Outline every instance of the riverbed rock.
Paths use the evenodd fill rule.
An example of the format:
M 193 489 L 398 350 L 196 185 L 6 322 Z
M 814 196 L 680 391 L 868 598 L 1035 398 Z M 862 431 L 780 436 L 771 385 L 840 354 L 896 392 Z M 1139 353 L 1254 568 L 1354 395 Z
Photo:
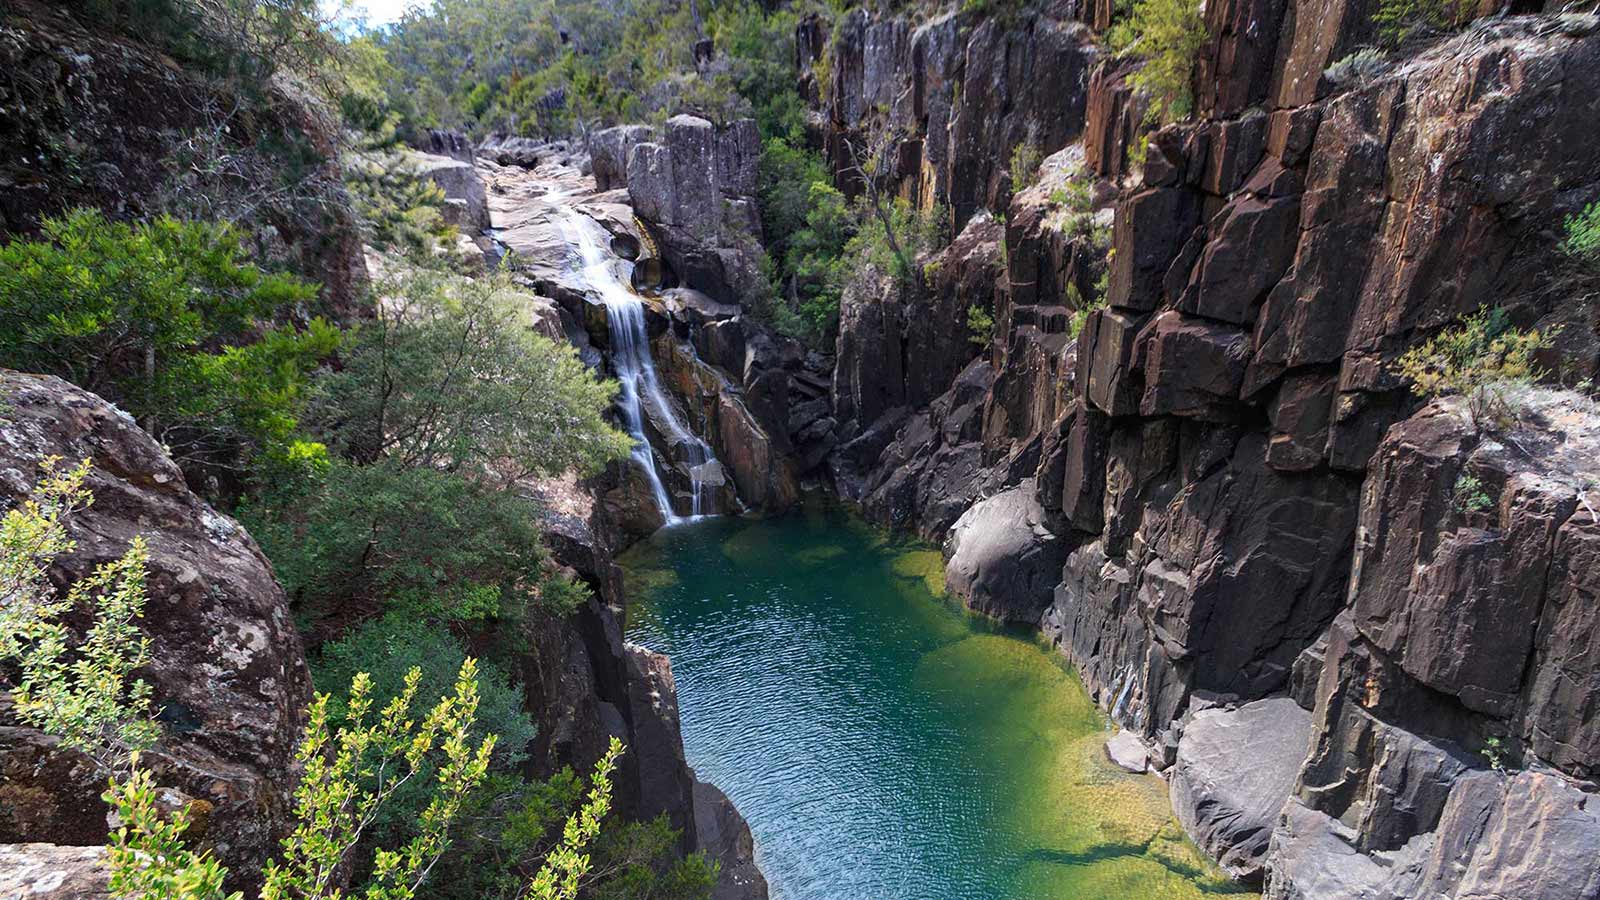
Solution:
M 98 397 L 55 378 L 0 371 L 0 392 L 8 409 L 0 430 L 0 495 L 9 505 L 20 502 L 39 478 L 41 462 L 48 457 L 93 462 L 86 484 L 95 503 L 70 517 L 69 533 L 78 546 L 51 565 L 51 581 L 63 589 L 126 551 L 132 538 L 143 537 L 148 547 L 146 613 L 141 627 L 151 640 L 151 663 L 140 674 L 151 684 L 164 735 L 144 759 L 158 781 L 211 805 L 203 840 L 232 871 L 232 884 L 251 886 L 285 828 L 295 748 L 311 687 L 299 636 L 270 565 L 248 533 L 234 520 L 215 511 L 190 491 L 178 466 L 129 416 Z M 77 754 L 59 750 L 54 739 L 22 725 L 0 711 L 0 800 L 0 841 L 98 844 L 106 838 L 105 777 Z
M 682 284 L 701 291 L 724 303 L 738 304 L 753 297 L 762 284 L 761 226 L 756 206 L 756 160 L 761 149 L 754 120 L 740 120 L 719 126 L 696 116 L 679 115 L 669 119 L 659 140 L 634 144 L 626 158 L 626 182 L 633 209 L 657 239 L 662 256 Z
M 721 872 L 712 893 L 712 900 L 767 900 L 769 886 L 755 862 L 755 845 L 749 826 L 725 794 L 713 784 L 696 779 L 694 784 L 695 821 L 699 849 L 721 865 Z
M 1271 698 L 1247 703 L 1235 709 L 1211 708 L 1196 713 L 1184 727 L 1171 776 L 1171 791 L 1176 814 L 1190 837 L 1233 877 L 1248 882 L 1260 882 L 1270 840 L 1280 812 L 1292 792 L 1311 731 L 1311 715 L 1289 698 Z
M 946 544 L 946 586 L 970 607 L 1005 620 L 1034 624 L 1050 602 L 1066 551 L 1065 544 L 1045 527 L 1045 512 L 1036 499 L 1032 480 L 974 504 L 951 528 Z
M 1142 741 L 1130 731 L 1120 730 L 1108 740 L 1105 747 L 1107 756 L 1117 767 L 1136 774 L 1141 774 L 1147 771 L 1149 767 L 1147 749 Z
M 446 219 L 468 235 L 475 235 L 489 228 L 491 224 L 485 187 L 474 161 L 412 150 L 404 154 L 403 161 L 421 177 L 429 179 L 443 191 L 446 199 L 457 205 L 446 205 Z

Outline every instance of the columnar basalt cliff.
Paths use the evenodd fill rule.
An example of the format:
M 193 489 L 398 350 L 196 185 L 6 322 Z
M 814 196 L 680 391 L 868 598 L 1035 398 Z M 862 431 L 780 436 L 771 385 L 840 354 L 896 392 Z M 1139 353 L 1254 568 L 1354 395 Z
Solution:
M 1589 713 L 1597 688 L 1584 557 L 1596 503 L 1588 442 L 1598 413 L 1577 395 L 1543 392 L 1520 398 L 1521 423 L 1501 441 L 1468 425 L 1450 403 L 1418 408 L 1391 367 L 1404 350 L 1461 316 L 1491 304 L 1522 325 L 1563 326 L 1548 365 L 1584 375 L 1596 371 L 1596 310 L 1562 280 L 1554 225 L 1600 197 L 1600 151 L 1589 133 L 1600 118 L 1600 31 L 1593 16 L 1517 16 L 1479 21 L 1463 34 L 1393 53 L 1380 70 L 1338 85 L 1323 70 L 1373 38 L 1370 10 L 1339 2 L 1316 8 L 1269 2 L 1207 5 L 1208 41 L 1192 72 L 1197 118 L 1150 132 L 1126 63 L 1096 49 L 1097 12 L 1060 4 L 1011 29 L 955 14 L 920 24 L 852 13 L 831 36 L 820 20 L 801 25 L 799 67 L 831 73 L 815 123 L 843 187 L 853 176 L 849 154 L 878 116 L 894 125 L 899 191 L 926 209 L 945 204 L 956 230 L 928 285 L 859 286 L 843 300 L 833 398 L 842 443 L 829 464 L 836 486 L 875 519 L 947 541 L 950 583 L 975 609 L 1042 628 L 1120 725 L 1146 740 L 1152 764 L 1171 773 L 1184 826 L 1237 877 L 1266 881 L 1271 896 L 1591 896 L 1600 868 L 1581 849 L 1600 840 L 1589 802 L 1596 766 Z M 1491 486 L 1493 509 L 1464 517 L 1451 507 L 1451 486 L 1464 470 Z M 1004 162 L 1026 141 L 1047 157 L 1037 184 L 1013 191 Z M 995 309 L 996 333 L 986 349 L 966 347 L 962 312 L 975 303 Z M 1063 214 L 1051 197 L 1067 178 L 1091 179 L 1092 211 Z M 1104 308 L 1080 309 L 1104 271 Z M 1110 254 L 1095 245 L 1094 218 L 1110 227 Z M 1267 719 L 1293 734 L 1258 740 Z

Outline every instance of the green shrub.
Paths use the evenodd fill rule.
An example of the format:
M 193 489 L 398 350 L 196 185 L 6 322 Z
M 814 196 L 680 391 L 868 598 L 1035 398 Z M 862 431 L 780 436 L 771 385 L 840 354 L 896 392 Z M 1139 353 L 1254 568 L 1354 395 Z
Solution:
M 347 340 L 340 370 L 318 379 L 306 419 L 337 451 L 361 460 L 384 458 L 406 467 L 462 473 L 503 488 L 531 475 L 559 475 L 573 469 L 586 475 L 627 454 L 632 441 L 604 420 L 617 388 L 614 382 L 599 380 L 581 361 L 572 347 L 537 334 L 525 317 L 530 298 L 503 277 L 466 279 L 422 271 L 379 290 L 386 298 L 373 322 L 357 327 Z
M 1566 218 L 1563 225 L 1564 238 L 1560 249 L 1568 258 L 1591 271 L 1600 273 L 1600 202 L 1590 203 L 1583 211 Z
M 514 492 L 493 489 L 456 473 L 407 466 L 391 458 L 359 466 L 340 459 L 333 462 L 321 475 L 261 493 L 238 512 L 273 563 L 287 593 L 309 619 L 339 615 L 346 604 L 379 605 L 425 621 L 464 622 L 503 619 L 515 621 L 538 609 L 559 615 L 570 611 L 570 595 L 543 590 L 540 573 L 548 560 L 541 543 L 539 509 Z M 547 599 L 561 606 L 547 611 Z
M 1398 46 L 1414 36 L 1429 32 L 1458 30 L 1472 21 L 1479 5 L 1478 0 L 1380 0 L 1378 10 L 1372 18 L 1378 27 L 1381 40 L 1390 47 Z
M 1201 6 L 1192 0 L 1136 0 L 1129 16 L 1112 27 L 1108 39 L 1116 53 L 1142 58 L 1145 64 L 1130 77 L 1131 84 L 1150 98 L 1147 120 L 1158 125 L 1185 118 L 1193 112 L 1191 78 L 1194 62 L 1208 38 Z
M 307 377 L 338 345 L 339 335 L 329 324 L 313 319 L 305 330 L 269 322 L 315 300 L 315 286 L 291 277 L 266 273 L 246 260 L 237 234 L 227 227 L 162 218 L 139 224 L 112 223 L 96 211 L 81 210 L 45 222 L 42 241 L 17 240 L 0 248 L 0 358 L 20 370 L 57 375 L 124 406 L 183 461 L 230 466 L 235 455 L 277 448 L 295 428 Z
M 1412 391 L 1422 398 L 1453 395 L 1464 397 L 1471 422 L 1478 428 L 1504 425 L 1512 413 L 1510 391 L 1531 384 L 1544 374 L 1534 364 L 1534 353 L 1550 345 L 1552 334 L 1511 327 L 1503 309 L 1486 309 L 1462 319 L 1459 325 L 1445 330 L 1406 352 L 1395 362 L 1395 372 L 1410 382 Z
M 1471 473 L 1462 473 L 1453 484 L 1452 505 L 1461 513 L 1485 512 L 1493 508 L 1493 500 L 1488 494 L 1479 478 Z
M 1008 170 L 1014 192 L 1019 192 L 1032 185 L 1038 176 L 1042 158 L 1038 147 L 1029 140 L 1017 144 L 1012 150 Z
M 117 823 L 106 841 L 111 893 L 132 900 L 241 900 L 240 893 L 223 895 L 224 870 L 214 857 L 187 847 L 186 836 L 192 821 L 189 809 L 161 811 L 153 771 L 140 766 L 139 754 L 160 736 L 151 714 L 151 689 L 129 675 L 149 660 L 149 643 L 134 626 L 146 605 L 143 546 L 136 538 L 122 559 L 102 567 L 58 597 L 45 575 L 55 557 L 72 550 L 62 520 L 92 499 L 83 487 L 89 463 L 58 475 L 53 459 L 29 500 L 0 520 L 0 587 L 7 602 L 0 609 L 0 661 L 20 669 L 23 679 L 13 698 L 19 717 L 81 751 L 109 780 L 104 796 Z M 357 865 L 367 876 L 363 896 L 407 900 L 449 844 L 451 827 L 465 803 L 486 777 L 496 738 L 471 736 L 480 705 L 477 665 L 464 657 L 453 680 L 446 677 L 439 701 L 420 720 L 410 714 L 422 680 L 420 668 L 401 676 L 396 696 L 378 709 L 370 677 L 353 673 L 339 726 L 332 725 L 327 693 L 314 699 L 296 756 L 293 831 L 265 870 L 262 897 L 322 897 L 349 874 L 366 829 L 399 796 L 420 792 L 399 849 L 372 848 L 370 863 Z M 589 862 L 580 852 L 592 840 L 609 805 L 609 775 L 621 747 L 616 741 L 596 772 L 594 790 L 546 863 L 564 879 L 543 871 L 533 881 L 537 896 L 571 898 Z M 72 649 L 62 618 L 82 605 L 91 619 L 84 641 Z
M 981 347 L 987 347 L 993 339 L 995 322 L 992 312 L 979 304 L 972 304 L 967 308 L 966 323 L 969 334 L 968 341 Z
M 1338 86 L 1347 86 L 1363 84 L 1372 80 L 1382 73 L 1385 66 L 1385 54 L 1376 48 L 1364 48 L 1345 56 L 1328 67 L 1322 75 L 1331 83 Z
M 438 247 L 454 240 L 457 230 L 444 218 L 445 192 L 431 180 L 420 175 L 404 151 L 353 153 L 344 163 L 344 178 L 367 242 L 380 250 L 394 250 L 425 258 L 431 255 Z

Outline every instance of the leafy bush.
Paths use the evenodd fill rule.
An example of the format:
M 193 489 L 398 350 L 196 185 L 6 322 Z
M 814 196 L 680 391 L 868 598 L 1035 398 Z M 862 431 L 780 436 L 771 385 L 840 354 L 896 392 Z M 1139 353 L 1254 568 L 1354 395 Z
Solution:
M 1130 77 L 1130 84 L 1150 97 L 1147 117 L 1152 123 L 1161 124 L 1185 118 L 1192 113 L 1193 101 L 1191 78 L 1194 61 L 1208 38 L 1201 6 L 1192 0 L 1136 0 L 1129 16 L 1112 27 L 1108 39 L 1116 53 L 1142 58 L 1145 64 Z
M 231 467 L 234 455 L 278 447 L 294 429 L 307 376 L 338 344 L 338 332 L 325 322 L 313 319 L 305 329 L 269 325 L 270 321 L 315 300 L 315 286 L 288 276 L 267 273 L 246 261 L 238 236 L 229 227 L 161 218 L 143 224 L 112 223 L 96 211 L 81 210 L 45 222 L 42 241 L 14 241 L 0 248 L 0 358 L 18 369 L 57 375 L 124 406 L 181 461 Z
M 1460 29 L 1472 21 L 1479 5 L 1478 0 L 1380 0 L 1378 10 L 1372 18 L 1378 27 L 1381 40 L 1390 47 L 1399 46 L 1414 36 L 1435 31 L 1451 31 Z
M 188 809 L 161 811 L 154 774 L 139 765 L 139 753 L 158 738 L 149 688 L 128 675 L 148 660 L 148 642 L 134 626 L 145 605 L 142 545 L 135 541 L 128 553 L 56 599 L 45 574 L 55 557 L 72 549 L 62 519 L 92 500 L 83 487 L 89 463 L 57 475 L 53 459 L 29 501 L 0 519 L 0 585 L 8 602 L 0 610 L 0 659 L 21 669 L 25 683 L 16 696 L 18 716 L 87 754 L 110 779 L 104 796 L 118 823 L 106 842 L 112 894 L 136 900 L 239 900 L 240 894 L 223 895 L 224 869 L 212 856 L 189 849 L 184 838 L 193 820 Z M 262 897 L 324 897 L 355 868 L 365 874 L 363 896 L 409 900 L 449 844 L 452 826 L 487 776 L 497 737 L 476 735 L 480 703 L 476 662 L 464 656 L 454 678 L 434 672 L 429 691 L 444 687 L 436 704 L 420 718 L 410 715 L 424 676 L 419 666 L 400 676 L 396 695 L 379 708 L 369 674 L 350 673 L 348 697 L 333 716 L 328 693 L 314 699 L 295 762 L 301 778 L 294 792 L 294 829 L 265 870 Z M 591 863 L 583 851 L 595 840 L 610 804 L 610 777 L 622 746 L 614 739 L 594 774 L 593 787 L 528 886 L 534 897 L 572 900 Z M 402 796 L 417 794 L 398 849 L 371 847 L 369 828 Z M 93 608 L 86 641 L 70 651 L 61 618 L 78 602 Z M 491 677 L 502 721 L 518 724 L 498 678 Z M 370 864 L 357 862 L 358 850 L 371 849 Z
M 1486 512 L 1493 507 L 1493 500 L 1488 494 L 1479 478 L 1471 473 L 1463 473 L 1455 481 L 1452 492 L 1452 504 L 1460 513 Z
M 367 242 L 380 250 L 396 250 L 416 256 L 426 257 L 455 238 L 456 230 L 444 217 L 445 193 L 431 180 L 420 175 L 403 151 L 354 153 L 344 162 L 345 183 L 350 193 Z
M 1553 335 L 1535 330 L 1524 330 L 1512 327 L 1502 309 L 1486 309 L 1463 319 L 1460 325 L 1447 329 L 1406 352 L 1395 363 L 1396 372 L 1411 383 L 1412 391 L 1422 397 L 1457 395 L 1465 398 L 1470 420 L 1479 429 L 1504 424 L 1512 413 L 1509 390 L 1535 382 L 1542 374 L 1533 361 L 1536 352 L 1549 346 Z
M 357 327 L 347 341 L 340 370 L 318 380 L 306 419 L 337 450 L 359 460 L 387 459 L 404 467 L 463 473 L 503 487 L 532 475 L 559 475 L 573 468 L 587 474 L 628 453 L 632 441 L 604 420 L 616 392 L 616 383 L 597 379 L 571 348 L 536 333 L 526 319 L 527 297 L 502 276 L 471 280 L 422 271 L 380 291 L 386 296 L 373 322 Z
M 1566 218 L 1563 225 L 1564 238 L 1560 249 L 1567 257 L 1587 269 L 1600 273 L 1600 202 L 1590 203 L 1583 211 Z
M 66 519 L 93 500 L 83 484 L 91 468 L 87 460 L 69 470 L 60 471 L 58 458 L 45 461 L 42 476 L 27 501 L 7 511 L 0 521 L 0 661 L 16 660 L 21 674 L 10 699 L 20 720 L 59 737 L 64 746 L 83 752 L 104 771 L 124 771 L 130 755 L 153 744 L 159 731 L 150 714 L 151 688 L 131 673 L 149 662 L 149 644 L 133 625 L 143 611 L 146 548 L 136 537 L 123 557 L 103 565 L 59 595 L 46 573 L 54 558 L 73 551 L 76 543 L 67 536 Z M 71 651 L 63 616 L 86 606 L 98 611 L 82 645 Z
M 1014 192 L 1019 192 L 1032 185 L 1038 176 L 1042 157 L 1037 145 L 1030 141 L 1025 141 L 1017 144 L 1012 150 L 1008 170 Z
M 969 334 L 969 342 L 981 347 L 987 347 L 993 338 L 995 322 L 992 312 L 979 304 L 974 304 L 967 307 L 966 324 Z
M 1385 65 L 1385 57 L 1382 51 L 1375 48 L 1364 48 L 1345 56 L 1328 67 L 1323 74 L 1330 83 L 1340 86 L 1356 85 L 1366 83 L 1381 74 Z
M 386 459 L 364 466 L 337 459 L 321 475 L 264 493 L 241 508 L 240 516 L 274 564 L 280 580 L 305 617 L 337 616 L 348 603 L 394 609 L 426 621 L 465 622 L 505 618 L 517 620 L 556 597 L 569 604 L 567 596 L 542 590 L 540 573 L 548 560 L 540 539 L 538 508 L 513 492 L 492 489 L 460 475 L 428 468 L 414 468 Z M 563 615 L 570 607 L 547 611 Z

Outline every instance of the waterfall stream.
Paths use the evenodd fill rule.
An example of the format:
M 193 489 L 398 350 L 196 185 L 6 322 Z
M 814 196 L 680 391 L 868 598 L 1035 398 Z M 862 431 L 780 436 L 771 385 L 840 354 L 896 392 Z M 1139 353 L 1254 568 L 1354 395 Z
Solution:
M 597 295 L 606 308 L 613 366 L 621 387 L 619 400 L 626 429 L 635 442 L 631 456 L 645 472 L 656 503 L 668 525 L 705 514 L 703 471 L 716 458 L 708 445 L 686 427 L 665 396 L 652 359 L 642 299 L 631 288 L 622 261 L 608 250 L 609 233 L 591 218 L 570 209 L 561 210 L 560 227 L 565 239 L 577 252 L 577 272 L 582 284 Z M 658 427 L 665 429 L 669 444 L 686 458 L 680 460 L 689 474 L 691 491 L 689 517 L 678 516 L 659 470 L 644 426 L 647 407 Z

